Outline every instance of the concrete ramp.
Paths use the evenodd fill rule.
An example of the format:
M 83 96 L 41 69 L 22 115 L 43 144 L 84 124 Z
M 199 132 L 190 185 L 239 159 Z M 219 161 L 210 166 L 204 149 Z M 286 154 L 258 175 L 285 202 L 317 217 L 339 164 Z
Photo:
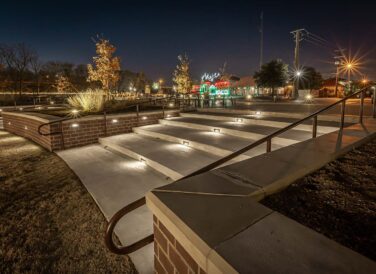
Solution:
M 118 211 L 126 205 L 142 197 L 153 188 L 165 185 L 172 182 L 163 175 L 141 162 L 125 156 L 120 156 L 103 148 L 101 145 L 92 145 L 84 147 L 66 150 L 57 153 L 70 167 L 78 176 L 94 199 L 108 221 Z M 119 222 L 116 228 L 115 232 L 123 245 L 127 245 L 153 233 L 152 224 L 153 220 L 152 215 L 145 205 L 143 206 L 128 215 Z M 140 273 L 154 273 L 153 252 L 153 243 L 129 255 Z

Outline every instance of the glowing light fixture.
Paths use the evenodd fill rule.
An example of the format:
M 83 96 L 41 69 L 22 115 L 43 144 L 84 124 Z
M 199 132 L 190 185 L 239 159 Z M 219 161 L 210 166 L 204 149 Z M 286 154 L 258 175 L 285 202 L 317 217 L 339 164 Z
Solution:
M 255 115 L 256 114 L 258 116 L 262 115 L 261 114 L 261 112 L 260 111 L 256 111 Z
M 28 127 L 26 126 L 23 128 L 26 130 L 28 130 Z
M 249 99 L 247 100 L 252 99 L 252 95 L 249 94 L 246 96 L 246 99 Z
M 236 122 L 241 123 L 243 122 L 243 119 L 241 118 L 236 118 Z
M 75 123 L 71 124 L 71 127 L 74 128 L 78 128 L 79 126 L 79 124 L 78 123 Z
M 11 122 L 8 122 L 8 125 L 11 125 Z
M 169 114 L 168 113 L 167 118 L 170 118 L 172 116 Z
M 148 117 L 144 116 L 143 115 L 142 120 L 146 120 L 147 118 Z
M 174 103 L 169 103 L 168 107 L 169 106 L 170 107 L 174 107 Z
M 305 97 L 305 99 L 309 101 L 313 99 L 311 98 L 313 98 L 311 94 L 307 94 Z
M 54 101 L 50 101 L 50 104 L 53 105 L 54 103 Z
M 112 123 L 118 123 L 118 120 L 116 119 L 112 119 Z
M 296 76 L 299 77 L 302 75 L 302 72 L 298 70 L 297 72 L 296 70 Z
M 18 109 L 21 111 L 24 109 L 21 107 Z
M 220 129 L 218 128 L 214 128 L 213 131 L 214 132 L 216 133 L 220 133 Z
M 0 113 L 1 112 L 4 110 L 0 109 Z
M 72 114 L 78 114 L 80 112 L 78 110 L 74 109 L 70 112 L 72 112 Z

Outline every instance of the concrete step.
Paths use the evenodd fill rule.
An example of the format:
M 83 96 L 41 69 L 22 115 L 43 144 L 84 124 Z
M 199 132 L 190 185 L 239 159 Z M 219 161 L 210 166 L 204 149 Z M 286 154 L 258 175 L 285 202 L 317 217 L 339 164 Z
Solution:
M 260 114 L 239 115 L 235 115 L 231 113 L 221 113 L 223 112 L 213 113 L 210 112 L 206 113 L 194 113 L 181 113 L 180 116 L 182 117 L 197 118 L 201 118 L 205 119 L 222 121 L 239 122 L 246 124 L 266 126 L 271 127 L 278 128 L 282 128 L 287 126 L 299 120 L 299 119 L 287 117 L 284 117 L 282 112 L 280 116 L 271 116 L 263 115 L 260 111 Z M 330 133 L 338 130 L 339 123 L 334 121 L 319 121 L 318 126 L 318 132 L 323 133 Z M 302 124 L 298 126 L 294 129 L 312 132 L 312 121 L 307 121 Z M 351 125 L 349 122 L 345 126 Z
M 132 129 L 135 133 L 146 136 L 162 139 L 167 141 L 181 144 L 185 144 L 193 148 L 203 151 L 211 153 L 218 156 L 223 157 L 248 145 L 257 140 L 255 138 L 254 140 L 208 131 L 189 128 L 160 124 L 156 125 L 150 125 Z M 247 159 L 265 153 L 267 145 L 263 144 L 251 150 L 236 158 L 237 161 Z M 275 144 L 272 145 L 272 151 L 281 148 L 282 146 Z
M 191 147 L 177 143 L 173 143 L 159 139 L 148 137 L 133 133 L 125 134 L 103 138 L 99 138 L 99 143 L 111 150 L 133 158 L 144 163 L 174 180 L 176 180 L 197 170 L 204 166 L 213 162 L 219 158 L 219 157 L 207 152 L 197 150 Z
M 1 118 L 0 116 L 0 129 L 4 129 L 3 120 L 2 116 Z
M 171 183 L 163 174 L 157 172 L 143 163 L 126 156 L 117 154 L 109 151 L 98 145 L 92 145 L 83 147 L 56 152 L 69 166 L 78 176 L 108 221 L 118 211 L 126 205 L 144 196 L 151 189 Z M 146 206 L 142 206 L 125 217 L 118 223 L 115 232 L 123 245 L 128 245 L 153 233 L 153 225 L 152 216 Z M 139 273 L 154 273 L 153 250 L 153 243 L 149 245 L 131 254 L 129 254 Z
M 308 109 L 299 111 L 293 109 L 292 107 L 291 109 L 284 104 L 268 104 L 263 107 L 259 105 L 252 106 L 251 108 L 244 109 L 206 108 L 201 109 L 197 109 L 198 113 L 225 114 L 236 116 L 246 115 L 247 116 L 254 116 L 279 117 L 294 119 L 298 120 L 303 118 L 316 111 L 322 108 L 324 106 L 310 105 Z M 340 121 L 340 106 L 337 106 L 337 109 L 333 112 L 325 112 L 318 116 L 318 120 L 321 122 L 330 122 L 334 125 Z M 350 115 L 347 110 L 345 118 L 346 122 L 351 124 L 358 123 L 359 119 L 358 115 Z M 271 111 L 272 108 L 275 111 Z
M 201 118 L 179 117 L 165 119 L 159 121 L 161 124 L 188 128 L 214 132 L 218 132 L 229 135 L 255 140 L 260 139 L 278 130 L 279 128 L 261 125 L 248 124 L 240 122 L 206 119 Z M 290 145 L 311 138 L 311 132 L 293 129 L 286 132 L 273 139 L 273 142 L 282 146 Z M 318 135 L 323 135 L 319 131 Z

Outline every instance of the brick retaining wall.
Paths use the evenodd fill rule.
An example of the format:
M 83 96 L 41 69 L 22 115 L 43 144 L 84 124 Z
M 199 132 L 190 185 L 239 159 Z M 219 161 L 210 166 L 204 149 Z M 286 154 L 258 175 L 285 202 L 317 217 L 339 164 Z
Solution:
M 207 273 L 199 267 L 197 263 L 178 241 L 174 237 L 161 222 L 154 215 L 153 219 L 154 223 L 154 260 L 155 272 L 158 274 L 171 273 L 190 274 L 194 273 L 201 274 Z
M 47 149 L 51 151 L 57 149 L 61 147 L 61 140 L 60 136 L 56 135 L 50 136 L 43 136 L 38 133 L 38 127 L 43 124 L 49 122 L 49 120 L 25 114 L 18 113 L 2 112 L 3 121 L 3 125 L 5 130 L 12 133 L 29 139 L 39 144 Z M 54 132 L 59 130 L 59 124 L 55 124 L 53 125 L 49 125 L 42 128 L 42 133 L 48 133 L 52 130 Z
M 105 122 L 104 116 L 89 116 L 70 120 L 50 125 L 45 126 L 41 129 L 43 133 L 57 132 L 61 131 L 60 126 L 62 125 L 63 136 L 60 134 L 43 136 L 38 133 L 38 128 L 41 124 L 48 123 L 49 120 L 23 113 L 5 112 L 2 113 L 5 130 L 20 136 L 30 139 L 51 151 L 76 147 L 91 144 L 98 142 L 98 138 L 113 135 L 132 132 L 133 127 L 141 126 L 158 123 L 158 120 L 163 118 L 163 112 L 141 112 L 138 119 L 136 114 L 130 114 L 108 115 Z M 180 111 L 166 111 L 165 115 L 173 117 L 178 115 Z

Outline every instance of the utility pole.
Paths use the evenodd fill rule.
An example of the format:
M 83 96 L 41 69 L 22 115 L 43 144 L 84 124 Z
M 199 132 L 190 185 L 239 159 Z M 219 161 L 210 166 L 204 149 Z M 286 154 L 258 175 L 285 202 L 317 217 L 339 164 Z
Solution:
M 339 68 L 342 64 L 343 66 L 344 53 L 345 49 L 341 48 L 334 51 L 335 53 L 334 60 L 335 58 L 336 72 L 335 89 L 335 96 L 338 97 L 338 88 L 339 72 Z
M 260 70 L 263 64 L 263 34 L 264 36 L 263 29 L 263 12 L 261 12 L 260 17 L 260 29 L 259 27 L 260 35 Z
M 303 39 L 303 30 L 304 32 L 307 30 L 303 29 L 298 29 L 290 32 L 293 34 L 295 41 L 294 61 L 295 72 L 299 70 L 299 55 L 300 43 Z M 294 89 L 293 96 L 294 99 L 297 98 L 299 86 L 299 77 L 295 77 Z

